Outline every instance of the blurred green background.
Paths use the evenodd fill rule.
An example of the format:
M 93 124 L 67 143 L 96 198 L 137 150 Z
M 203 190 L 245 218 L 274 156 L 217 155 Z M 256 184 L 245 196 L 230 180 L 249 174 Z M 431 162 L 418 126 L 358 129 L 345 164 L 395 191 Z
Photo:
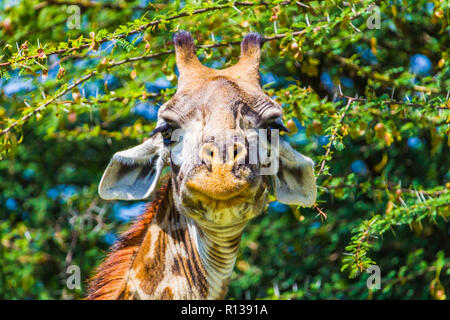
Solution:
M 7 0 L 0 4 L 0 299 L 77 299 L 85 296 L 85 283 L 119 233 L 127 228 L 127 223 L 143 211 L 143 202 L 102 201 L 97 194 L 98 183 L 111 156 L 117 151 L 140 143 L 154 127 L 158 108 L 175 93 L 177 77 L 171 39 L 174 32 L 183 28 L 194 34 L 200 60 L 210 67 L 223 68 L 236 62 L 239 55 L 239 43 L 247 32 L 256 31 L 266 37 L 261 65 L 262 82 L 267 93 L 283 106 L 285 121 L 293 133 L 285 138 L 301 152 L 313 158 L 317 166 L 319 191 L 317 207 L 305 209 L 283 205 L 272 199 L 265 214 L 252 221 L 245 231 L 227 299 L 447 299 L 449 288 L 450 177 L 449 162 L 450 15 L 448 1 L 270 1 L 266 2 L 186 1 L 63 1 Z M 79 265 L 82 277 L 82 288 L 70 290 L 66 287 L 67 269 L 71 265 Z M 368 267 L 374 263 L 381 269 L 381 288 L 369 290 L 366 285 Z

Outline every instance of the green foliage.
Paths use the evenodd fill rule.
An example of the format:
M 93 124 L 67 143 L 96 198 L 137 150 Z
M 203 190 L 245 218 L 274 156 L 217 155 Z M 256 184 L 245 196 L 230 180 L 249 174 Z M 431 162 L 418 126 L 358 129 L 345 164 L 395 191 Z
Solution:
M 421 221 L 425 218 L 429 218 L 430 222 L 437 224 L 438 208 L 447 206 L 450 202 L 450 195 L 447 193 L 437 198 L 429 198 L 429 200 L 425 200 L 424 195 L 416 191 L 418 202 L 413 202 L 409 206 L 405 204 L 383 215 L 376 215 L 369 220 L 364 221 L 355 231 L 356 233 L 351 239 L 350 243 L 346 248 L 348 257 L 343 259 L 343 266 L 341 270 L 351 269 L 350 277 L 354 278 L 359 273 L 375 263 L 366 255 L 371 247 L 369 240 L 372 236 L 376 238 L 394 226 L 417 223 L 421 226 Z M 445 215 L 441 213 L 445 219 Z
M 111 203 L 98 199 L 97 187 L 102 173 L 112 154 L 142 141 L 154 127 L 154 111 L 174 94 L 177 81 L 171 37 L 176 30 L 189 30 L 195 37 L 201 61 L 210 67 L 223 68 L 235 63 L 239 55 L 239 44 L 246 32 L 257 31 L 266 37 L 261 65 L 262 80 L 267 93 L 283 106 L 286 124 L 293 133 L 284 137 L 297 149 L 315 160 L 319 194 L 316 206 L 309 209 L 281 206 L 272 198 L 266 214 L 255 219 L 245 230 L 228 298 L 307 299 L 445 299 L 449 289 L 448 225 L 450 194 L 449 148 L 450 118 L 449 8 L 445 1 L 311 1 L 183 2 L 101 1 L 97 2 L 21 0 L 13 5 L 0 1 L 0 298 L 83 298 L 86 281 L 118 232 L 128 227 L 119 214 L 132 205 L 124 202 Z M 81 291 L 66 288 L 66 267 L 73 264 L 80 266 L 83 280 Z M 381 290 L 368 290 L 366 268 L 374 263 L 381 268 Z M 72 3 L 80 7 L 80 29 L 68 29 L 68 22 L 74 15 L 68 8 Z M 373 3 L 379 7 L 380 28 L 369 29 L 367 21 L 377 12 L 369 9 Z

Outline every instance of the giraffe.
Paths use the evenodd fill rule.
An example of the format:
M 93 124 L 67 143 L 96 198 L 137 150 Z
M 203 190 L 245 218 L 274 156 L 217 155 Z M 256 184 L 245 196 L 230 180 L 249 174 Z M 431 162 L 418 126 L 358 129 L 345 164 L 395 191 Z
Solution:
M 174 96 L 160 107 L 155 129 L 141 145 L 114 154 L 101 179 L 98 192 L 101 198 L 108 200 L 138 200 L 153 197 L 145 211 L 129 230 L 121 235 L 90 281 L 87 299 L 224 299 L 237 255 L 242 234 L 249 221 L 264 212 L 268 193 L 271 188 L 279 202 L 295 205 L 312 206 L 316 198 L 316 184 L 312 160 L 294 150 L 278 133 L 287 130 L 281 120 L 283 108 L 262 91 L 259 68 L 263 38 L 257 33 L 248 33 L 241 42 L 241 54 L 236 64 L 224 69 L 212 69 L 201 64 L 197 56 L 193 38 L 188 31 L 178 31 L 173 38 L 177 68 L 179 72 L 177 90 Z M 276 165 L 262 161 L 269 152 L 275 155 Z M 165 167 L 171 168 L 169 176 L 162 174 Z M 252 147 L 255 140 L 264 152 Z

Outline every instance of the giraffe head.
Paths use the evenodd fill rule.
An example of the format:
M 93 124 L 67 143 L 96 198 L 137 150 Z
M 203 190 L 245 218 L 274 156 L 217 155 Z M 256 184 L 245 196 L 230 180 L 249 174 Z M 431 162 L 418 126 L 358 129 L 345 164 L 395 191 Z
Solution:
M 174 36 L 175 53 L 179 76 L 176 94 L 159 109 L 157 124 L 149 139 L 142 144 L 114 155 L 104 174 L 99 186 L 99 195 L 105 199 L 122 199 L 135 200 L 148 198 L 154 190 L 165 166 L 170 166 L 171 172 L 173 201 L 178 211 L 205 226 L 229 226 L 246 222 L 263 211 L 268 191 L 271 185 L 279 202 L 307 206 L 313 205 L 316 197 L 316 187 L 312 160 L 300 154 L 288 145 L 278 133 L 286 130 L 281 120 L 283 108 L 262 91 L 259 74 L 260 50 L 263 40 L 257 33 L 248 34 L 241 43 L 241 54 L 238 63 L 225 69 L 211 69 L 201 64 L 196 55 L 194 41 L 188 32 L 181 31 Z

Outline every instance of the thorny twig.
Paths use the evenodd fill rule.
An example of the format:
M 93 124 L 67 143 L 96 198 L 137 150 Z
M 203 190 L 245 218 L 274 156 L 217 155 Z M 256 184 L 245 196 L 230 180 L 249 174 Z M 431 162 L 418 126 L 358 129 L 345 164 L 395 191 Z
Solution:
M 158 25 L 164 22 L 175 20 L 181 18 L 204 13 L 206 12 L 231 8 L 230 4 L 226 4 L 213 7 L 197 9 L 190 13 L 188 12 L 181 13 L 164 19 L 160 19 L 152 21 L 133 30 L 125 34 L 121 34 L 110 37 L 107 37 L 97 40 L 98 43 L 102 43 L 113 40 L 120 39 L 139 33 L 147 29 Z M 62 49 L 51 52 L 45 53 L 46 57 L 53 55 L 82 50 L 88 48 L 92 44 L 88 43 L 77 47 Z M 247 7 L 259 5 L 270 5 L 263 2 L 240 2 L 236 1 L 231 4 L 235 7 L 241 7 L 239 6 Z M 21 58 L 16 61 L 11 61 L 0 63 L 0 67 L 4 67 L 19 62 L 27 60 L 39 58 L 39 55 L 34 55 Z M 286 1 L 276 4 L 278 5 L 286 5 L 292 2 L 290 1 Z
M 346 106 L 344 109 L 338 122 L 334 129 L 333 133 L 329 141 L 329 143 L 326 151 L 324 155 L 321 163 L 320 168 L 316 176 L 320 176 L 324 169 L 325 163 L 326 163 L 326 159 L 330 153 L 335 139 L 336 139 L 338 132 L 338 128 L 342 123 L 346 113 L 350 106 L 353 101 L 353 98 L 349 98 Z

